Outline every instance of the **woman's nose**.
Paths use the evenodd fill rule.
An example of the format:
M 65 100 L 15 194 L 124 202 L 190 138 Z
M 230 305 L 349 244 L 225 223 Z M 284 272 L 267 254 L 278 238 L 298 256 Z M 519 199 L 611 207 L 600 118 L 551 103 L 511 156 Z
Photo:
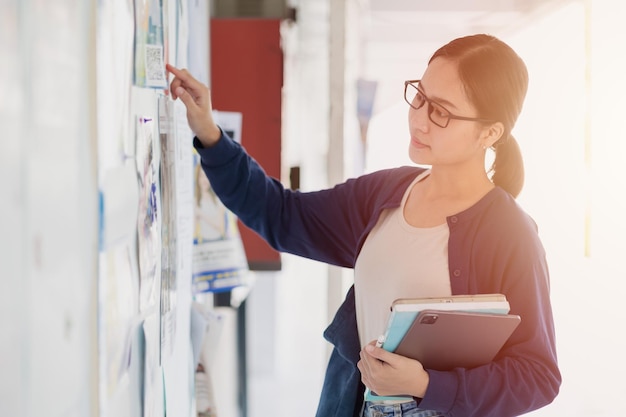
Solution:
M 416 128 L 423 132 L 427 132 L 429 130 L 430 122 L 428 114 L 428 107 L 430 107 L 426 104 L 418 109 L 413 108 L 409 108 L 409 123 L 412 128 Z

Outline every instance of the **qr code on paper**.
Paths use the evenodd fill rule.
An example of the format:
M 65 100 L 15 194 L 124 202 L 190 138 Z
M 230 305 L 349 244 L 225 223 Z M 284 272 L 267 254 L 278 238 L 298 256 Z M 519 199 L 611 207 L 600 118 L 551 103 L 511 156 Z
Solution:
M 166 81 L 164 68 L 165 66 L 163 58 L 163 47 L 160 45 L 145 45 L 145 82 L 147 86 L 154 86 L 159 87 L 166 86 Z

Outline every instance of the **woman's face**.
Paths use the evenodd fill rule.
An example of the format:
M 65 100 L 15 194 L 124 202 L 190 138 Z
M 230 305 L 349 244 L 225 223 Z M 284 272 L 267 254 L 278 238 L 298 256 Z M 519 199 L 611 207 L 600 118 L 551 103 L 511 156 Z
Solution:
M 481 133 L 486 129 L 480 122 L 450 119 L 447 127 L 443 128 L 434 124 L 429 118 L 427 102 L 420 109 L 409 108 L 409 129 L 411 138 L 409 152 L 410 159 L 417 164 L 436 166 L 457 165 L 472 161 L 483 163 L 484 152 Z M 440 104 L 452 114 L 467 117 L 479 117 L 475 109 L 466 96 L 463 86 L 459 78 L 456 63 L 441 57 L 437 57 L 429 64 L 419 84 L 422 92 L 429 99 Z

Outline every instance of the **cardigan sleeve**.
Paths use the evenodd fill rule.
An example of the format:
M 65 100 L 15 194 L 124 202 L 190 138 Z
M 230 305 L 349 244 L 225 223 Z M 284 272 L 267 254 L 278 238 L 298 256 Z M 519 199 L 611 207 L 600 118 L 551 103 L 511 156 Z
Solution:
M 359 240 L 371 216 L 372 205 L 367 199 L 374 182 L 360 179 L 352 179 L 327 190 L 312 192 L 303 192 L 286 189 L 277 179 L 269 177 L 258 163 L 238 144 L 222 133 L 220 140 L 211 148 L 203 148 L 198 140 L 194 138 L 194 146 L 201 158 L 202 167 L 216 193 L 226 207 L 238 216 L 244 224 L 256 232 L 275 249 L 331 264 L 346 267 L 353 267 Z

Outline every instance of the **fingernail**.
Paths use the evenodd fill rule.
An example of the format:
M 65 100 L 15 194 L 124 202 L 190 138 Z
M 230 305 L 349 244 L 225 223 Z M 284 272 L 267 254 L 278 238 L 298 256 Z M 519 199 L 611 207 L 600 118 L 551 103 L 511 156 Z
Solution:
M 178 95 L 179 97 L 184 94 L 184 89 L 182 87 L 178 87 L 176 90 L 177 97 Z
M 370 352 L 374 352 L 374 346 L 370 345 L 367 345 L 365 349 L 367 350 L 365 351 L 372 353 Z

